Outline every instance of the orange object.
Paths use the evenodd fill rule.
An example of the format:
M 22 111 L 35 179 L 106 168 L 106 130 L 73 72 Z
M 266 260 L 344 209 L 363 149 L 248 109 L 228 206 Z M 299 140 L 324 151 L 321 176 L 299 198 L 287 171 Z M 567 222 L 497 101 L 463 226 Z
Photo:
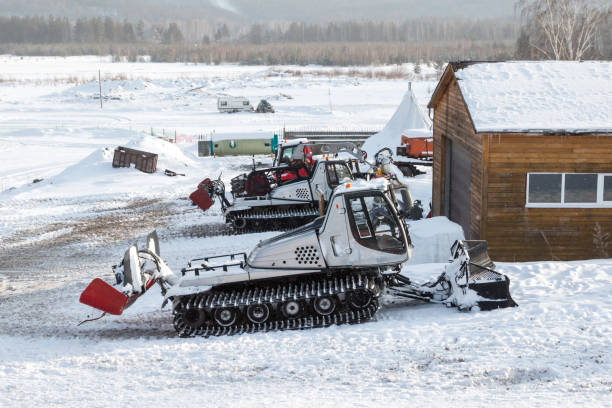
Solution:
M 402 135 L 401 138 L 401 145 L 406 147 L 405 149 L 401 149 L 403 156 L 409 157 L 417 159 L 431 159 L 433 156 L 433 139 L 429 137 L 409 137 Z

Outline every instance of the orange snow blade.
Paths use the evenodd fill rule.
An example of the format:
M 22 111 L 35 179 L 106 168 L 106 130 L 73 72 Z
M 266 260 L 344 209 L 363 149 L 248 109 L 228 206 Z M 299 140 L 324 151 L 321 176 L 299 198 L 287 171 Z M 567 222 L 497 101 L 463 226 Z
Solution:
M 213 205 L 213 202 L 210 197 L 204 189 L 199 188 L 192 193 L 189 197 L 191 201 L 204 211 L 205 211 Z
M 121 315 L 123 311 L 126 307 L 128 302 L 128 297 L 111 286 L 100 278 L 97 278 L 92 281 L 82 293 L 79 300 L 82 303 L 113 315 Z
M 214 202 L 207 192 L 207 188 L 211 183 L 210 179 L 206 178 L 199 184 L 196 191 L 192 192 L 189 197 L 191 201 L 204 211 L 205 211 L 212 206 Z

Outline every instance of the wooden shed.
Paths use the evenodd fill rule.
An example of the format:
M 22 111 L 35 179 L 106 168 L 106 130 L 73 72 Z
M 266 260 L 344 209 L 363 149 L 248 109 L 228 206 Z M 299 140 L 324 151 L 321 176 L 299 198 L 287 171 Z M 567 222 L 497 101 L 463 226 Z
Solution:
M 571 62 L 547 61 L 543 62 L 455 62 L 448 65 L 432 96 L 429 107 L 434 110 L 433 215 L 445 215 L 462 226 L 467 239 L 487 239 L 492 259 L 503 261 L 570 260 L 612 257 L 612 62 Z

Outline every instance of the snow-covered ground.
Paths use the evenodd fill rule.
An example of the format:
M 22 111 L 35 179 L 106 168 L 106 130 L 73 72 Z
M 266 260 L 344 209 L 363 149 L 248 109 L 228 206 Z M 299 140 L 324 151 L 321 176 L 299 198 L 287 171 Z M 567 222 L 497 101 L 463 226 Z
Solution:
M 375 322 L 307 331 L 267 333 L 218 338 L 176 338 L 169 310 L 160 310 L 161 293 L 153 288 L 121 317 L 109 317 L 77 327 L 79 321 L 99 315 L 77 301 L 81 290 L 96 276 L 112 280 L 111 266 L 119 261 L 126 247 L 156 227 L 161 237 L 161 252 L 171 268 L 178 271 L 189 258 L 249 250 L 274 232 L 238 236 L 207 236 L 207 228 L 221 225 L 222 218 L 216 205 L 204 215 L 185 199 L 202 178 L 221 174 L 224 181 L 250 168 L 251 158 L 197 158 L 195 144 L 172 144 L 146 135 L 151 128 L 195 134 L 271 134 L 283 127 L 382 129 L 408 89 L 406 81 L 276 75 L 282 68 L 172 64 L 114 64 L 94 58 L 26 59 L 0 56 L 0 210 L 0 406 L 187 406 L 434 406 L 608 406 L 612 405 L 612 260 L 510 264 L 498 262 L 498 269 L 511 278 L 511 292 L 520 307 L 495 311 L 464 313 L 427 303 L 383 308 Z M 112 149 L 118 145 L 159 152 L 158 170 L 171 169 L 186 176 L 171 177 L 111 167 Z M 216 96 L 223 93 L 269 99 L 278 111 L 272 115 L 216 113 Z M 96 75 L 99 67 L 107 75 L 127 78 L 106 81 L 104 93 L 110 96 L 101 111 L 95 98 L 98 84 L 65 82 L 70 74 L 86 80 Z M 428 203 L 431 196 L 431 172 L 412 180 L 413 197 Z M 422 276 L 435 273 L 442 265 L 406 266 L 405 274 Z M 420 102 L 434 89 L 431 83 L 412 84 Z M 272 158 L 258 155 L 256 161 L 269 164 Z

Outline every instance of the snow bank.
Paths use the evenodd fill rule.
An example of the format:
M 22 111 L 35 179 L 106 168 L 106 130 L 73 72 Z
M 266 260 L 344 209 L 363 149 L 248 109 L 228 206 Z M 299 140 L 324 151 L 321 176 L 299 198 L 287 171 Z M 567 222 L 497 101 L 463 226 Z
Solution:
M 379 150 L 385 147 L 390 147 L 394 153 L 396 147 L 400 145 L 402 133 L 408 129 L 423 129 L 429 137 L 431 135 L 429 119 L 425 116 L 419 106 L 415 96 L 410 88 L 405 94 L 399 106 L 383 130 L 367 139 L 362 148 L 367 152 L 369 157 L 373 157 Z
M 409 233 L 414 247 L 409 264 L 442 263 L 449 261 L 451 245 L 457 240 L 461 240 L 465 239 L 462 228 L 457 224 L 452 222 L 446 217 L 441 216 L 417 221 L 409 222 Z
M 86 157 L 74 164 L 67 167 L 58 174 L 37 184 L 25 186 L 21 189 L 29 196 L 41 196 L 56 195 L 65 197 L 84 196 L 92 194 L 133 194 L 144 193 L 157 195 L 167 193 L 186 192 L 201 176 L 199 169 L 201 165 L 192 153 L 181 150 L 177 145 L 149 136 L 144 135 L 133 139 L 121 146 L 158 154 L 157 172 L 153 174 L 144 173 L 136 169 L 133 164 L 130 168 L 112 168 L 112 162 L 116 145 L 96 149 Z M 189 177 L 168 177 L 163 173 L 166 168 L 185 175 Z M 15 193 L 23 192 L 19 190 Z
M 471 65 L 456 72 L 458 82 L 478 132 L 498 131 L 553 130 L 580 131 L 612 131 L 612 117 L 609 110 L 612 105 L 612 62 L 606 61 L 575 62 L 571 61 L 545 61 L 535 62 L 483 63 Z
M 194 156 L 182 150 L 176 145 L 154 137 L 144 135 L 138 138 L 133 139 L 127 143 L 124 147 L 136 149 L 158 154 L 158 168 L 165 168 L 178 169 L 195 165 L 197 158 Z
M 51 179 L 52 184 L 58 185 L 64 183 L 104 177 L 109 182 L 113 182 L 118 171 L 134 173 L 142 173 L 135 169 L 133 165 L 129 168 L 121 169 L 112 168 L 112 162 L 114 154 L 114 147 L 106 147 L 101 149 L 97 149 L 88 156 L 79 162 L 67 168 L 58 175 Z M 179 148 L 174 144 L 149 136 L 143 136 L 131 140 L 123 146 L 134 149 L 158 154 L 157 169 L 162 171 L 167 168 L 179 172 L 186 168 L 195 164 L 193 159 L 189 157 Z

